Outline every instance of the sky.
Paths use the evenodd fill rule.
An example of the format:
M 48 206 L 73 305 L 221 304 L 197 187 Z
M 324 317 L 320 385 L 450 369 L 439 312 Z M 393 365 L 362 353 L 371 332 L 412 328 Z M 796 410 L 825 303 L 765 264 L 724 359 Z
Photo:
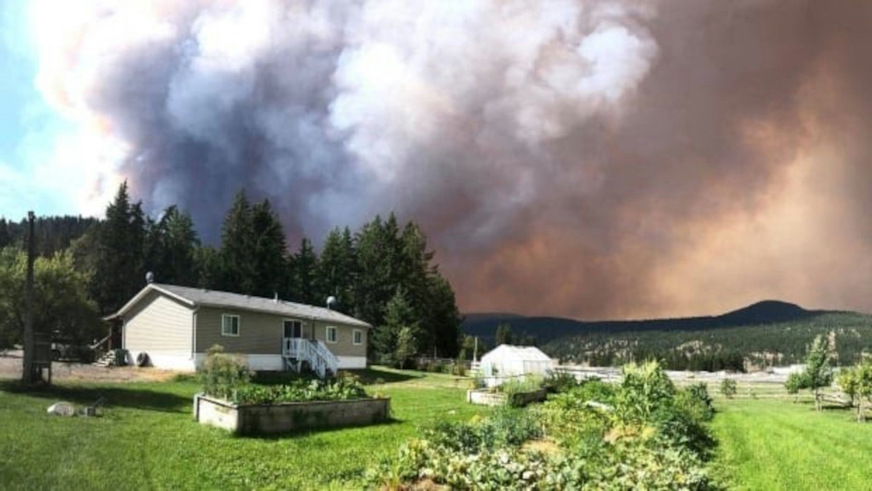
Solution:
M 306 235 L 319 242 L 333 226 L 357 227 L 377 214 L 396 213 L 401 220 L 414 220 L 423 226 L 464 311 L 502 311 L 592 319 L 716 314 L 763 299 L 783 299 L 810 307 L 872 311 L 872 144 L 868 143 L 872 122 L 872 70 L 867 53 L 872 7 L 863 3 L 761 0 L 675 2 L 614 0 L 475 1 L 203 0 L 190 1 L 6 0 L 0 8 L 0 215 L 16 219 L 27 213 L 100 215 L 123 179 L 152 215 L 175 203 L 193 215 L 203 239 L 214 244 L 232 197 L 241 187 L 255 199 L 271 199 L 293 245 Z

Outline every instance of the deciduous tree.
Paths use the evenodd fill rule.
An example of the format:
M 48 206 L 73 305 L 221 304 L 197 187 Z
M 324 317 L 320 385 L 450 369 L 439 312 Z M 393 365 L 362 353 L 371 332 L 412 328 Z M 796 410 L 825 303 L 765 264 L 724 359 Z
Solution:
M 808 349 L 805 376 L 809 388 L 814 393 L 816 409 L 822 411 L 821 396 L 820 389 L 828 386 L 832 383 L 833 377 L 829 340 L 828 336 L 819 335 L 814 340 Z

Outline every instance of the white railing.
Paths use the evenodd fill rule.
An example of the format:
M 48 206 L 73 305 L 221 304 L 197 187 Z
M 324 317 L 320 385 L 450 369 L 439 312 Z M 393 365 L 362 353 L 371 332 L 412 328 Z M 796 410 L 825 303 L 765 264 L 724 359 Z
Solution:
M 283 357 L 301 359 L 306 352 L 307 345 L 309 344 L 308 340 L 301 338 L 283 338 Z
M 316 347 L 318 352 L 325 361 L 327 366 L 326 368 L 330 369 L 334 375 L 338 373 L 338 359 L 327 347 L 322 340 L 318 340 Z
M 338 360 L 321 341 L 313 342 L 303 338 L 283 338 L 283 346 L 282 353 L 286 360 L 293 359 L 297 361 L 296 369 L 298 370 L 302 361 L 308 362 L 312 370 L 322 379 L 326 377 L 328 370 L 332 371 L 333 375 L 337 373 L 338 365 Z

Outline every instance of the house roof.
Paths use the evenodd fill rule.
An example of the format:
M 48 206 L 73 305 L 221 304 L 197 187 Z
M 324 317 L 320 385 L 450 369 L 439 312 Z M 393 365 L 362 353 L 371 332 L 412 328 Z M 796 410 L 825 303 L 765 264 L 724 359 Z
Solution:
M 312 319 L 370 328 L 370 324 L 355 318 L 330 309 L 286 301 L 227 292 L 194 288 L 167 284 L 149 283 L 116 313 L 106 318 L 108 320 L 121 317 L 129 311 L 150 292 L 155 291 L 173 298 L 193 308 L 201 306 L 247 310 L 304 319 Z

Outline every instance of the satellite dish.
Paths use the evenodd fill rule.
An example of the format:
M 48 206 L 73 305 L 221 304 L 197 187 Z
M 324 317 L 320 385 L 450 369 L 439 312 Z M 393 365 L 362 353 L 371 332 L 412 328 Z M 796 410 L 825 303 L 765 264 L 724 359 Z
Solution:
M 326 304 L 328 309 L 332 307 L 332 305 L 336 304 L 337 303 L 337 299 L 333 296 L 329 296 L 326 300 Z
M 150 284 L 154 282 L 154 276 L 153 272 L 150 271 L 146 273 L 146 281 L 149 285 Z

